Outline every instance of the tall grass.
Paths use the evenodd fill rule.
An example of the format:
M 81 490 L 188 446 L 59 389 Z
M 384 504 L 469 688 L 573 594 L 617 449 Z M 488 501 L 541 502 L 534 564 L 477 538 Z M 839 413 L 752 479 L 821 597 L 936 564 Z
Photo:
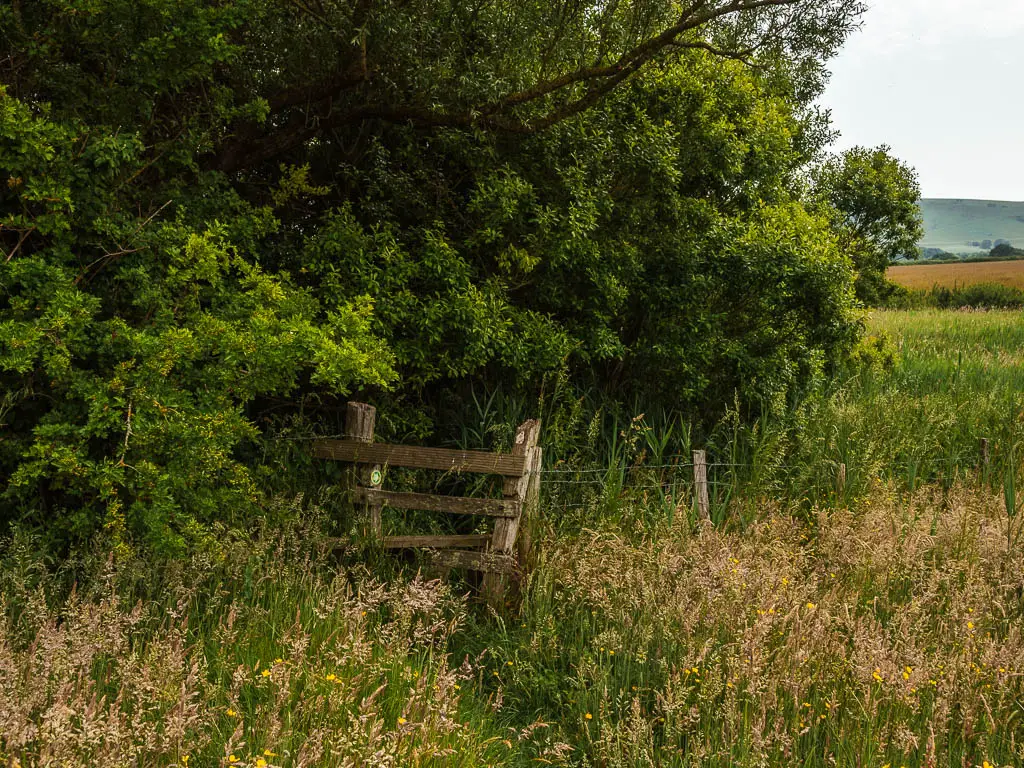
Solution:
M 582 449 L 570 439 L 546 443 L 547 474 L 544 479 L 549 511 L 574 527 L 581 523 L 574 509 L 614 511 L 619 501 L 631 509 L 637 499 L 662 506 L 666 514 L 688 512 L 692 491 L 691 450 L 707 449 L 714 519 L 745 524 L 756 519 L 759 500 L 779 500 L 806 511 L 820 504 L 849 503 L 867 496 L 880 481 L 910 492 L 924 483 L 950 484 L 971 477 L 999 489 L 1008 473 L 1020 471 L 1008 449 L 1024 436 L 1024 317 L 1017 312 L 878 311 L 869 316 L 867 349 L 836 382 L 796 399 L 785 412 L 767 411 L 750 418 L 737 404 L 711 427 L 648 413 L 631 418 L 598 408 L 600 423 L 586 430 L 589 439 Z M 845 465 L 846 482 L 837 500 L 839 465 Z M 988 462 L 982 462 L 981 438 L 989 440 Z
M 1006 547 L 1003 499 L 965 486 L 930 487 L 905 497 L 883 486 L 859 506 L 823 509 L 803 520 L 769 504 L 746 530 L 663 523 L 639 536 L 626 516 L 544 542 L 517 607 L 499 616 L 463 597 L 458 589 L 410 574 L 382 581 L 354 560 L 333 561 L 315 527 L 225 542 L 222 551 L 178 567 L 98 561 L 91 577 L 70 593 L 34 561 L 31 546 L 16 541 L 6 549 L 0 630 L 0 759 L 8 766 L 480 766 L 867 766 L 1012 766 L 1024 760 L 1021 708 L 1024 649 L 1024 559 Z
M 457 438 L 466 447 L 501 447 L 516 423 L 540 410 L 547 426 L 543 499 L 532 569 L 520 575 L 517 602 L 499 615 L 476 601 L 469 581 L 433 581 L 416 568 L 354 546 L 339 552 L 323 532 L 340 527 L 292 510 L 268 510 L 270 524 L 246 535 L 228 532 L 188 563 L 140 563 L 99 552 L 67 569 L 44 566 L 24 536 L 6 543 L 0 563 L 0 764 L 27 768 L 46 765 L 311 767 L 358 766 L 807 766 L 1008 766 L 1024 764 L 1024 559 L 1020 539 L 1024 321 L 1014 313 L 876 312 L 868 321 L 874 341 L 844 379 L 792 403 L 790 411 L 748 419 L 734 406 L 712 429 L 662 413 L 617 414 L 564 391 L 531 405 L 494 395 L 475 401 L 479 418 Z M 710 453 L 714 526 L 699 521 L 692 508 L 692 449 Z M 386 524 L 394 528 L 428 521 L 392 514 Z M 991 465 L 980 463 L 980 437 L 990 439 Z M 847 482 L 840 496 L 835 482 L 838 464 L 846 464 Z

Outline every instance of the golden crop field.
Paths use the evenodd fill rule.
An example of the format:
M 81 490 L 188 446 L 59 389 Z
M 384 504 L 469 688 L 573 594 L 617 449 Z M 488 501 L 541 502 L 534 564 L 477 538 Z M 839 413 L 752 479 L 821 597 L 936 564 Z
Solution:
M 996 283 L 1024 289 L 1024 260 L 1007 261 L 925 264 L 889 267 L 887 274 L 890 279 L 906 288 L 922 290 L 930 289 L 935 286 L 952 287 L 980 283 Z

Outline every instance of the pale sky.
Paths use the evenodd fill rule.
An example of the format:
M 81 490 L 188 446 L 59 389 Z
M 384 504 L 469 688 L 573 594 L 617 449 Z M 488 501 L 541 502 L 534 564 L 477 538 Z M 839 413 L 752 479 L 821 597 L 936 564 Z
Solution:
M 843 134 L 834 149 L 839 150 L 856 145 L 890 144 L 895 155 L 917 168 L 924 197 L 953 197 L 1024 201 L 1024 0 L 868 0 L 870 9 L 838 58 L 831 62 L 832 80 L 820 103 L 832 110 L 833 126 Z

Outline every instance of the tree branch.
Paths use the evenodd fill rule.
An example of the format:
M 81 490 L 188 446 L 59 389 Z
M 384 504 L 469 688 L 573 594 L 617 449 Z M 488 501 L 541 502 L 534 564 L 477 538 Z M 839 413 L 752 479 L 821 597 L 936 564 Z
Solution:
M 359 59 L 323 83 L 286 88 L 269 99 L 272 111 L 278 113 L 301 106 L 327 107 L 321 119 L 292 119 L 260 138 L 253 137 L 253 131 L 243 131 L 223 147 L 213 162 L 214 166 L 228 172 L 269 160 L 315 137 L 323 131 L 367 120 L 405 123 L 424 128 L 445 127 L 472 127 L 501 132 L 527 134 L 538 132 L 576 115 L 595 105 L 616 87 L 669 47 L 703 49 L 714 55 L 746 62 L 758 46 L 740 50 L 723 49 L 704 41 L 680 39 L 683 35 L 716 21 L 761 9 L 796 6 L 805 0 L 730 0 L 709 4 L 711 0 L 693 0 L 681 13 L 674 24 L 624 52 L 612 63 L 581 67 L 481 105 L 445 110 L 410 104 L 398 105 L 367 103 L 347 109 L 334 107 L 333 101 L 341 92 L 354 90 L 372 79 L 366 62 L 365 43 Z M 537 103 L 582 84 L 589 84 L 584 93 L 533 118 L 519 118 L 513 113 L 517 108 Z M 359 15 L 366 15 L 373 0 L 360 0 L 357 9 Z

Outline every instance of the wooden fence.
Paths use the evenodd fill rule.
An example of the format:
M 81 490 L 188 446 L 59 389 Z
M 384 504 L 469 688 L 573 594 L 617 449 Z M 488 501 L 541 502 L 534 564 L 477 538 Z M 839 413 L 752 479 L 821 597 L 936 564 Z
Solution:
M 378 538 L 386 549 L 427 548 L 434 563 L 444 568 L 458 567 L 484 572 L 484 593 L 493 604 L 503 600 L 509 577 L 516 567 L 517 553 L 522 563 L 529 550 L 529 520 L 539 500 L 542 450 L 537 444 L 540 428 L 539 420 L 527 421 L 518 427 L 511 452 L 507 454 L 373 443 L 376 409 L 368 404 L 350 402 L 347 406 L 344 440 L 318 440 L 313 446 L 313 456 L 352 464 L 350 483 L 356 502 L 364 505 L 370 533 Z M 391 466 L 503 476 L 502 498 L 474 498 L 383 490 L 386 469 Z M 485 535 L 431 535 L 383 536 L 381 509 L 385 507 L 494 518 L 493 532 Z

